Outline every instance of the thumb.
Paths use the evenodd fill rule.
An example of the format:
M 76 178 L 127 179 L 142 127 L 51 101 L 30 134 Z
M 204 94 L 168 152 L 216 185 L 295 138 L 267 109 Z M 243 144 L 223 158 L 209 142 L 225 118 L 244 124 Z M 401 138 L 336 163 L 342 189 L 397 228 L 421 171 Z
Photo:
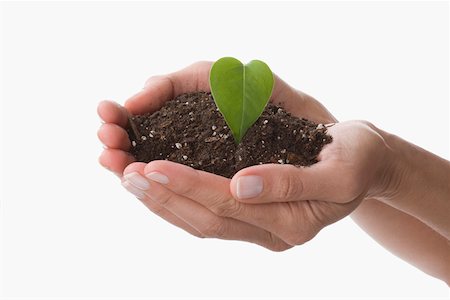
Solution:
M 335 198 L 335 194 L 339 191 L 339 185 L 338 178 L 340 177 L 338 169 L 324 161 L 322 161 L 309 167 L 296 167 L 292 165 L 286 165 L 270 164 L 248 167 L 238 172 L 232 179 L 230 186 L 231 192 L 236 199 L 242 202 L 253 203 L 287 202 L 291 201 L 308 200 L 315 200 L 330 201 Z

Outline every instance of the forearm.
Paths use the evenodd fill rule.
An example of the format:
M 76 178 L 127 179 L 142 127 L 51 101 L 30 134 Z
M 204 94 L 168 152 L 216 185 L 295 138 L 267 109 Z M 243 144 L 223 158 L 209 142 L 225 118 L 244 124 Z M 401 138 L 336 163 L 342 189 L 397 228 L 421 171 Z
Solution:
M 351 215 L 352 219 L 365 231 L 374 239 L 385 248 L 394 254 L 428 274 L 444 281 L 450 285 L 450 244 L 448 240 L 417 219 L 388 205 L 374 199 L 365 199 L 355 211 Z
M 378 194 L 373 196 L 384 203 L 415 217 L 448 239 L 450 239 L 450 162 L 412 144 L 407 142 L 396 136 L 380 131 L 386 143 L 388 150 L 386 161 L 385 175 L 381 177 L 384 182 L 379 185 L 385 188 Z

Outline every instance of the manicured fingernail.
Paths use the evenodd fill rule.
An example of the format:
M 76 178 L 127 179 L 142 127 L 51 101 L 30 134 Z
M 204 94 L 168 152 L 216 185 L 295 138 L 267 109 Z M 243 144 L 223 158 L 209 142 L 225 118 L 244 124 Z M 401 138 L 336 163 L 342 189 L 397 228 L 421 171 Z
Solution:
M 238 178 L 237 183 L 237 197 L 241 199 L 248 198 L 256 197 L 257 196 L 262 192 L 263 188 L 263 181 L 261 177 L 259 176 L 242 176 Z
M 144 191 L 143 191 L 140 189 L 131 184 L 129 181 L 123 181 L 122 184 L 124 188 L 135 196 L 140 199 L 143 199 L 145 195 Z
M 149 187 L 149 182 L 142 176 L 139 173 L 135 172 L 131 172 L 133 173 L 129 173 L 124 176 L 124 179 L 129 182 L 137 188 L 141 190 L 147 190 Z
M 155 181 L 162 184 L 168 184 L 169 182 L 169 178 L 161 173 L 157 172 L 152 172 L 148 174 L 146 174 L 146 177 L 151 180 Z

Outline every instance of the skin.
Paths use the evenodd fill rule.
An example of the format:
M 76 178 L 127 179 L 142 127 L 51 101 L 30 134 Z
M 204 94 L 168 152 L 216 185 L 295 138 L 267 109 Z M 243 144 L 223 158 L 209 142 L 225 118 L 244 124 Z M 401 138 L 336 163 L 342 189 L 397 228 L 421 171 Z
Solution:
M 208 77 L 211 62 L 199 62 L 177 72 L 148 79 L 143 90 L 127 100 L 124 107 L 111 101 L 102 101 L 98 107 L 98 114 L 104 122 L 97 133 L 105 148 L 99 159 L 100 164 L 118 176 L 124 187 L 139 199 L 153 212 L 169 222 L 196 236 L 248 241 L 275 251 L 282 251 L 304 243 L 313 238 L 322 228 L 350 214 L 357 224 L 388 250 L 427 273 L 443 280 L 448 284 L 450 280 L 450 222 L 448 216 L 450 212 L 449 189 L 450 167 L 449 162 L 377 128 L 371 123 L 364 121 L 339 122 L 315 99 L 291 87 L 276 76 L 275 85 L 271 101 L 281 105 L 294 115 L 304 117 L 319 123 L 336 123 L 327 129 L 333 137 L 333 142 L 325 146 L 320 154 L 318 163 L 308 168 L 299 168 L 289 165 L 270 164 L 250 167 L 239 171 L 231 180 L 226 178 L 167 161 L 153 161 L 148 164 L 137 162 L 127 152 L 131 146 L 124 128 L 127 123 L 127 114 L 139 114 L 156 111 L 168 100 L 182 93 L 201 90 L 210 91 Z M 256 185 L 262 189 L 257 196 L 249 196 L 249 179 L 253 184 L 250 188 L 254 192 Z

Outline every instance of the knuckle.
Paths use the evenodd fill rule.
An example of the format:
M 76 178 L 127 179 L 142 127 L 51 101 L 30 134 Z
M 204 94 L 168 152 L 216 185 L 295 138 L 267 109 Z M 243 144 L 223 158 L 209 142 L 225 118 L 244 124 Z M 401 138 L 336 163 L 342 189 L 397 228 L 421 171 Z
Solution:
M 205 197 L 201 194 L 203 193 L 202 188 L 199 188 L 199 184 L 196 183 L 201 182 L 201 180 L 199 172 L 191 167 L 185 166 L 185 167 L 190 169 L 189 175 L 187 175 L 189 179 L 189 181 L 185 181 L 184 183 L 177 186 L 177 188 L 176 193 L 182 195 L 191 199 L 198 199 L 202 197 Z
M 152 201 L 150 201 L 144 200 L 144 204 L 147 206 L 150 211 L 159 216 L 161 216 L 163 212 L 165 210 L 162 206 L 157 204 Z
M 312 239 L 314 235 L 309 233 L 309 232 L 302 230 L 292 230 L 286 234 L 283 238 L 284 241 L 288 244 L 293 246 L 300 245 L 301 245 L 307 242 Z
M 301 183 L 300 183 L 292 176 L 288 176 L 281 178 L 278 183 L 277 188 L 275 195 L 280 200 L 287 200 L 293 198 L 299 192 L 301 187 L 300 188 Z
M 205 227 L 201 230 L 199 230 L 201 234 L 205 237 L 212 238 L 224 238 L 226 233 L 226 222 L 221 218 L 214 218 L 213 220 L 207 223 Z
M 270 232 L 268 232 L 268 245 L 266 246 L 265 247 L 270 250 L 276 252 L 281 252 L 286 250 L 292 248 L 292 246 L 284 242 L 279 238 L 272 233 Z
M 271 245 L 267 247 L 266 248 L 274 252 L 282 252 L 287 250 L 293 247 L 294 246 L 289 245 L 285 243 L 276 243 L 278 244 Z
M 177 193 L 184 196 L 192 199 L 196 199 L 200 197 L 200 191 L 197 185 L 193 184 L 180 184 L 178 187 L 178 189 Z
M 362 125 L 372 129 L 375 128 L 374 124 L 366 120 L 358 120 L 355 122 L 357 122 Z
M 210 208 L 213 213 L 221 217 L 233 217 L 238 215 L 241 210 L 242 205 L 237 201 L 232 198 L 228 198 L 226 201 L 218 202 Z
M 165 207 L 169 205 L 169 201 L 170 202 L 172 197 L 170 193 L 160 193 L 156 195 L 153 195 L 149 198 L 156 200 L 158 204 L 162 207 Z
M 286 243 L 293 246 L 300 245 L 304 244 L 306 241 L 304 238 L 298 235 L 293 234 L 289 234 L 285 239 Z
M 191 231 L 188 233 L 190 233 L 194 236 L 201 239 L 204 239 L 205 237 L 203 234 L 196 230 Z
M 196 237 L 201 239 L 205 239 L 206 237 L 202 232 L 198 232 L 198 234 L 194 234 L 195 237 L 196 235 Z

